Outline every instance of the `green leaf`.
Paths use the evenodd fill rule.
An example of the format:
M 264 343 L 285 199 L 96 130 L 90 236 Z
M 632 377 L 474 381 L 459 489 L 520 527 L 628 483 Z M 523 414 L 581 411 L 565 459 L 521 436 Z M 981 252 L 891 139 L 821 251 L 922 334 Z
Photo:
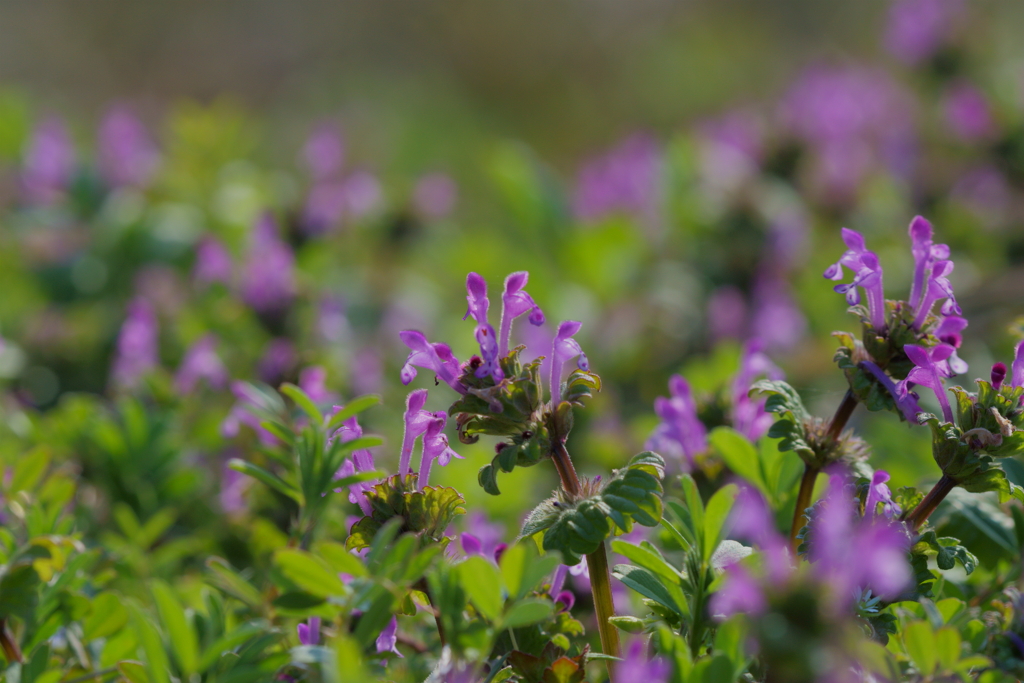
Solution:
M 704 518 L 703 553 L 703 558 L 705 562 L 709 561 L 726 533 L 725 526 L 728 516 L 734 504 L 739 491 L 738 487 L 734 484 L 730 484 L 715 492 L 706 506 Z
M 526 573 L 526 565 L 529 560 L 528 555 L 532 550 L 531 546 L 517 543 L 505 550 L 500 559 L 499 566 L 503 581 L 508 591 L 510 599 L 517 600 L 523 597 L 527 589 L 523 580 Z
M 334 571 L 338 573 L 345 573 L 357 577 L 364 577 L 368 575 L 367 569 L 360 558 L 350 552 L 340 543 L 329 541 L 317 542 L 313 547 L 313 551 L 329 563 Z
M 470 599 L 482 616 L 492 623 L 496 623 L 501 616 L 503 606 L 501 578 L 497 568 L 486 560 L 474 555 L 457 566 L 462 585 Z
M 198 645 L 195 632 L 185 615 L 184 610 L 171 588 L 162 581 L 154 580 L 150 586 L 163 624 L 168 636 L 172 650 L 183 674 L 187 677 L 197 672 L 198 664 Z
M 540 622 L 548 618 L 554 612 L 554 606 L 550 601 L 534 598 L 529 598 L 515 603 L 507 613 L 502 621 L 503 626 L 507 628 L 518 628 Z
M 318 425 L 322 425 L 324 420 L 323 416 L 313 400 L 297 385 L 290 383 L 283 383 L 279 389 L 281 393 L 291 398 L 310 419 L 313 424 Z
M 274 562 L 281 570 L 285 577 L 310 594 L 324 598 L 343 595 L 346 591 L 345 586 L 335 572 L 324 561 L 308 552 L 296 549 L 286 548 L 277 551 L 274 556 Z
M 934 634 L 934 639 L 937 657 L 940 664 L 943 670 L 953 670 L 960 658 L 961 650 L 961 637 L 958 631 L 954 628 L 948 626 L 938 629 Z
M 909 656 L 923 676 L 928 677 L 934 672 L 937 664 L 935 636 L 929 623 L 923 620 L 909 623 L 905 628 L 903 634 L 904 644 Z
M 372 407 L 378 405 L 381 401 L 381 397 L 376 395 L 365 395 L 353 399 L 334 415 L 331 418 L 327 426 L 327 431 L 332 432 L 341 427 L 344 422 L 355 415 L 359 414 Z
M 695 482 L 689 474 L 683 474 L 680 478 L 683 490 L 686 516 L 682 521 L 688 522 L 694 536 L 694 544 L 702 550 L 704 546 L 703 538 L 704 532 L 704 506 Z M 673 509 L 682 517 L 682 510 Z
M 637 565 L 650 571 L 664 581 L 673 582 L 679 582 L 681 577 L 679 571 L 669 564 L 653 546 L 643 547 L 621 540 L 613 540 L 611 544 L 612 551 L 622 555 Z
M 709 442 L 725 463 L 733 472 L 757 487 L 767 496 L 774 495 L 765 479 L 761 471 L 759 454 L 752 443 L 737 431 L 729 427 L 721 426 L 712 430 L 708 437 Z
M 110 636 L 117 632 L 127 623 L 129 616 L 127 611 L 123 605 L 123 598 L 117 594 L 110 592 L 98 594 L 91 602 L 92 610 L 83 625 L 83 637 L 86 642 Z
M 155 628 L 135 601 L 129 600 L 127 605 L 134 631 L 145 654 L 148 666 L 148 676 L 151 683 L 170 683 L 169 672 L 170 663 L 159 634 Z
M 10 484 L 7 488 L 10 494 L 33 489 L 43 477 L 51 459 L 50 450 L 43 446 L 37 446 L 18 458 Z
M 218 586 L 224 591 L 252 607 L 258 607 L 262 605 L 263 599 L 259 591 L 240 575 L 223 558 L 213 557 L 206 560 L 206 566 L 212 573 L 211 582 Z
M 117 669 L 120 674 L 131 683 L 150 683 L 151 680 L 146 670 L 145 665 L 140 662 L 131 660 L 127 660 L 117 663 Z
M 276 475 L 250 462 L 235 458 L 230 460 L 228 464 L 230 468 L 254 478 L 275 490 L 292 499 L 300 505 L 303 505 L 303 497 L 300 491 Z
M 667 608 L 681 617 L 686 615 L 688 610 L 685 601 L 681 604 L 674 600 L 669 591 L 654 574 L 643 568 L 619 564 L 613 568 L 612 574 L 626 585 L 642 595 Z

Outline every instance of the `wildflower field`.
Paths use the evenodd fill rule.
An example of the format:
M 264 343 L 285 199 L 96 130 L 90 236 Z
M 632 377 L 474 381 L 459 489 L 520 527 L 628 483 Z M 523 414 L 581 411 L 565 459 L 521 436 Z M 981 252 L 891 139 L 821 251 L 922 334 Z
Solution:
M 105 104 L 98 116 L 50 105 L 23 88 L 0 84 L 0 678 L 7 683 L 246 683 L 250 682 L 643 683 L 966 681 L 1008 683 L 1024 679 L 1024 57 L 1011 59 L 992 46 L 1000 15 L 960 0 L 893 0 L 864 27 L 872 49 L 801 61 L 770 95 L 744 93 L 669 126 L 630 126 L 570 160 L 499 133 L 466 132 L 463 151 L 436 155 L 425 131 L 460 125 L 370 116 L 355 106 L 288 124 L 229 98 L 188 99 L 156 110 L 125 97 Z

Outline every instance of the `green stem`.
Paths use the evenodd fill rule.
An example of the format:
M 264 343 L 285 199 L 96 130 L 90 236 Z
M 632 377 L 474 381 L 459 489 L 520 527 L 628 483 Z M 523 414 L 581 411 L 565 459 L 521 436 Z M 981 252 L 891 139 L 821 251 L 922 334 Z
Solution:
M 425 579 L 421 578 L 412 586 L 417 590 L 423 592 L 431 606 L 433 613 L 441 645 L 444 647 L 447 643 L 446 634 L 441 616 L 434 603 L 429 588 Z
M 608 621 L 615 613 L 611 589 L 611 580 L 607 554 L 605 545 L 603 542 L 596 551 L 587 555 L 587 560 L 593 598 L 603 653 L 620 658 L 621 653 L 618 629 Z M 613 660 L 608 660 L 609 682 L 613 681 L 615 676 Z
M 832 419 L 827 435 L 832 441 L 837 441 L 841 433 L 857 405 L 858 401 L 851 389 L 848 389 L 845 394 Z
M 603 653 L 619 658 L 621 654 L 618 630 L 607 620 L 615 615 L 611 589 L 611 580 L 606 549 L 603 543 L 596 551 L 587 555 L 588 569 Z M 551 458 L 559 475 L 564 490 L 570 497 L 575 498 L 582 496 L 582 487 L 562 438 L 555 438 Z M 610 682 L 614 681 L 614 661 L 607 661 Z
M 66 681 L 65 683 L 81 683 L 105 676 L 109 674 L 116 673 L 118 672 L 117 667 L 112 667 L 80 676 Z
M 903 519 L 912 530 L 916 531 L 929 517 L 943 500 L 958 483 L 950 477 L 943 474 L 936 484 L 913 510 L 904 514 Z

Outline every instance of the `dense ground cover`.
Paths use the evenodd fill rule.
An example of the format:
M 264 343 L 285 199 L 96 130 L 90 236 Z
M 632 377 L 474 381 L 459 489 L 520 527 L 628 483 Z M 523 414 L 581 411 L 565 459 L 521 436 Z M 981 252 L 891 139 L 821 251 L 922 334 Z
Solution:
M 883 31 L 889 62 L 821 64 L 806 69 L 773 101 L 752 102 L 681 127 L 671 137 L 632 133 L 563 177 L 525 146 L 499 141 L 469 168 L 381 163 L 354 153 L 340 120 L 313 122 L 301 150 L 277 159 L 258 119 L 226 103 L 175 108 L 157 133 L 124 104 L 113 105 L 95 128 L 40 110 L 14 91 L 0 95 L 0 458 L 4 467 L 0 537 L 0 644 L 6 681 L 510 681 L 539 682 L 1015 680 L 1024 672 L 1024 618 L 1020 590 L 1023 531 L 1024 233 L 1021 229 L 1024 129 L 1021 85 L 966 39 L 967 5 L 942 0 L 900 0 Z

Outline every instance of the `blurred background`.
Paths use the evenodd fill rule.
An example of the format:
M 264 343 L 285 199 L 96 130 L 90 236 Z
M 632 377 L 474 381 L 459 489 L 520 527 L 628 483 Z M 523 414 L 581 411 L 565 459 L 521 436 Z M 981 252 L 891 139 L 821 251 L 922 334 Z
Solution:
M 756 338 L 817 414 L 829 416 L 846 390 L 830 332 L 860 326 L 821 272 L 841 255 L 840 227 L 861 230 L 884 264 L 887 296 L 905 299 L 913 271 L 907 227 L 916 213 L 929 217 L 957 266 L 950 279 L 969 322 L 959 353 L 972 368 L 963 381 L 986 376 L 993 360 L 1009 361 L 1024 313 L 1024 7 L 1020 3 L 941 0 L 814 2 L 607 0 L 498 3 L 396 0 L 287 3 L 265 1 L 149 3 L 99 0 L 87 3 L 7 4 L 0 12 L 0 359 L 5 459 L 16 460 L 27 444 L 43 444 L 84 481 L 98 530 L 118 500 L 143 519 L 168 506 L 181 510 L 181 534 L 216 513 L 225 519 L 206 542 L 225 546 L 256 533 L 243 512 L 281 504 L 223 469 L 229 456 L 255 453 L 260 436 L 241 419 L 229 381 L 300 381 L 325 404 L 370 392 L 385 396 L 363 427 L 388 437 L 377 462 L 393 468 L 406 389 L 397 379 L 407 353 L 396 332 L 412 327 L 448 344 L 463 361 L 476 351 L 471 322 L 463 322 L 466 272 L 487 277 L 496 309 L 502 279 L 513 270 L 530 270 L 529 292 L 548 316 L 542 329 L 520 322 L 512 334 L 533 356 L 546 355 L 558 320 L 582 320 L 580 342 L 605 384 L 571 438 L 583 473 L 607 471 L 641 449 L 657 422 L 651 406 L 676 371 L 690 379 L 710 420 L 729 401 L 743 343 Z M 515 471 L 497 499 L 476 486 L 476 470 L 493 455 L 488 443 L 455 449 L 467 458 L 434 473 L 505 524 L 548 494 L 556 480 L 547 467 Z M 926 431 L 860 410 L 851 423 L 875 446 L 874 464 L 891 470 L 896 486 L 936 479 Z M 444 410 L 455 396 L 422 372 L 412 386 L 431 388 L 430 407 Z

